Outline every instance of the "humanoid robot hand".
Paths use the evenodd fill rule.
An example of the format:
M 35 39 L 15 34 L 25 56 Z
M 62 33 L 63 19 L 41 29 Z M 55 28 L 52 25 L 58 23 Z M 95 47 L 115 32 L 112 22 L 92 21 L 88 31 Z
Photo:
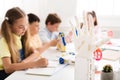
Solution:
M 79 23 L 77 18 L 75 17 L 76 22 L 76 26 L 71 25 L 73 26 L 72 29 L 74 36 L 74 41 L 73 41 L 75 45 L 76 50 L 78 54 L 76 54 L 82 57 L 89 58 L 91 57 L 89 56 L 93 55 L 93 52 L 99 47 L 109 40 L 109 38 L 99 39 L 101 40 L 96 40 L 95 33 L 94 32 L 94 28 L 93 19 L 91 15 L 84 12 L 83 18 L 84 22 L 83 21 L 83 25 L 82 29 Z

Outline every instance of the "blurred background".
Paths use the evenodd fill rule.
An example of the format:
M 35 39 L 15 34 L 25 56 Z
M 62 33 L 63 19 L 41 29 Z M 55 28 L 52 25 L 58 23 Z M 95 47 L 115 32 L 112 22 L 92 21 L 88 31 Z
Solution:
M 50 13 L 57 13 L 60 17 L 62 20 L 62 22 L 60 26 L 59 30 L 64 31 L 69 31 L 71 28 L 69 22 L 71 20 L 73 20 L 74 16 L 77 16 L 82 22 L 82 15 L 83 11 L 90 11 L 94 10 L 96 12 L 98 20 L 98 25 L 104 30 L 112 30 L 113 32 L 113 37 L 116 38 L 120 38 L 119 33 L 120 35 L 120 8 L 119 10 L 120 4 L 119 6 L 120 0 L 0 0 L 0 25 L 4 17 L 7 10 L 13 7 L 19 7 L 25 11 L 27 13 L 33 13 L 39 16 L 41 20 L 40 24 L 42 28 L 43 27 L 46 25 L 44 24 L 46 16 Z

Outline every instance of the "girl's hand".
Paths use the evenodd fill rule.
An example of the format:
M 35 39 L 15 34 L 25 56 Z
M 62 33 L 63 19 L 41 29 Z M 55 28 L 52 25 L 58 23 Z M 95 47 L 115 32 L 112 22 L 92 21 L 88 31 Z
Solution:
M 46 58 L 42 58 L 36 61 L 36 67 L 47 67 L 48 63 L 48 60 Z

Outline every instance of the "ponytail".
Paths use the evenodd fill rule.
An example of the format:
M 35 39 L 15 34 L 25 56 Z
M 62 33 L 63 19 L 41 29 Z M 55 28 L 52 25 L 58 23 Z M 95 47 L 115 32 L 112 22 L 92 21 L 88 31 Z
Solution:
M 5 39 L 5 40 L 8 45 L 8 47 L 10 51 L 11 55 L 11 59 L 13 63 L 19 62 L 18 61 L 19 55 L 17 49 L 14 37 L 13 37 L 11 29 L 11 26 L 6 19 L 5 19 L 2 24 L 1 31 L 2 35 Z

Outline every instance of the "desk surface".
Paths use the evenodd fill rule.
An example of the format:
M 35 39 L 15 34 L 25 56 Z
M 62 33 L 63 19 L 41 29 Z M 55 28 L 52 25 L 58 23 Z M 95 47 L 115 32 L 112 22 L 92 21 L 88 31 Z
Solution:
M 5 79 L 6 80 L 74 80 L 74 65 L 69 65 L 67 66 L 61 70 L 59 71 L 55 74 L 51 76 L 42 76 L 38 75 L 40 76 L 36 75 L 29 75 L 24 72 L 26 71 L 16 71 L 10 75 L 10 76 Z M 58 56 L 61 55 L 61 52 L 57 51 L 55 47 L 52 47 L 50 48 L 41 55 L 43 56 L 50 60 L 54 60 L 57 59 Z M 70 48 L 66 50 L 69 52 L 70 51 L 75 51 L 73 49 L 75 48 Z M 71 46 L 72 47 L 74 46 L 70 44 Z
M 55 74 L 51 76 L 42 76 L 38 75 L 40 76 L 36 75 L 29 75 L 25 73 L 25 69 L 24 71 L 16 71 L 10 75 L 10 76 L 5 79 L 6 80 L 74 80 L 74 65 L 69 65 L 67 66 L 61 70 L 59 71 Z M 55 47 L 52 47 L 50 48 L 41 55 L 44 57 L 45 57 L 50 60 L 56 60 L 58 57 L 59 56 L 61 55 L 61 52 L 57 51 Z M 109 50 L 110 51 L 107 51 L 103 52 L 103 59 L 107 60 L 111 60 L 114 61 L 120 59 L 120 55 L 118 51 L 116 55 L 116 52 L 113 52 Z M 68 44 L 67 51 L 68 52 L 73 51 L 71 52 L 75 52 L 75 49 L 73 44 Z M 95 76 L 95 80 L 100 80 L 100 74 L 98 74 Z
M 71 65 L 68 66 L 64 68 L 63 69 L 52 76 L 44 76 L 32 75 L 28 75 L 24 72 L 26 71 L 17 71 L 12 74 L 7 78 L 4 80 L 74 80 L 74 67 Z
M 74 80 L 74 65 L 69 65 L 67 66 L 52 76 L 45 76 L 31 75 L 26 74 L 25 71 L 16 71 L 10 75 L 10 76 L 5 79 L 6 80 Z M 56 59 L 60 54 L 61 56 L 61 52 L 57 51 L 56 48 L 52 47 L 53 48 L 50 48 L 41 55 L 45 57 L 48 59 L 52 60 L 56 60 Z M 114 54 L 109 52 L 104 52 L 109 54 L 104 54 L 103 52 L 104 56 L 103 54 L 103 59 L 107 59 L 107 60 L 112 58 L 112 60 L 115 60 L 120 58 L 120 55 L 118 54 L 116 55 L 116 59 Z M 74 44 L 69 44 L 68 46 L 70 47 L 67 47 L 67 51 L 70 52 L 70 51 L 74 52 L 75 50 L 73 49 L 75 49 L 73 45 Z M 100 74 L 98 74 L 95 76 L 95 80 L 100 80 Z
M 74 80 L 74 65 L 69 65 L 67 66 L 61 70 L 57 72 L 57 73 L 51 76 L 42 76 L 38 75 L 40 76 L 36 75 L 29 75 L 24 72 L 26 71 L 16 71 L 10 75 L 10 76 L 5 79 L 6 80 Z M 50 60 L 56 60 L 57 57 L 61 55 L 61 52 L 57 51 L 55 47 L 52 47 L 50 48 L 41 55 L 43 56 Z M 103 57 L 105 60 L 109 60 L 109 59 L 114 61 L 115 60 L 119 58 L 120 58 L 120 56 L 117 55 L 120 55 L 120 54 L 117 54 L 115 59 L 115 55 L 116 54 L 114 54 L 110 51 L 106 51 L 105 54 L 103 52 Z M 73 45 L 69 44 L 71 45 L 67 45 L 70 47 L 67 49 L 67 52 L 71 52 L 70 51 L 74 52 L 75 51 Z M 95 76 L 95 80 L 100 80 L 100 74 L 98 74 Z M 113 58 L 114 58 L 114 59 L 110 59 Z

